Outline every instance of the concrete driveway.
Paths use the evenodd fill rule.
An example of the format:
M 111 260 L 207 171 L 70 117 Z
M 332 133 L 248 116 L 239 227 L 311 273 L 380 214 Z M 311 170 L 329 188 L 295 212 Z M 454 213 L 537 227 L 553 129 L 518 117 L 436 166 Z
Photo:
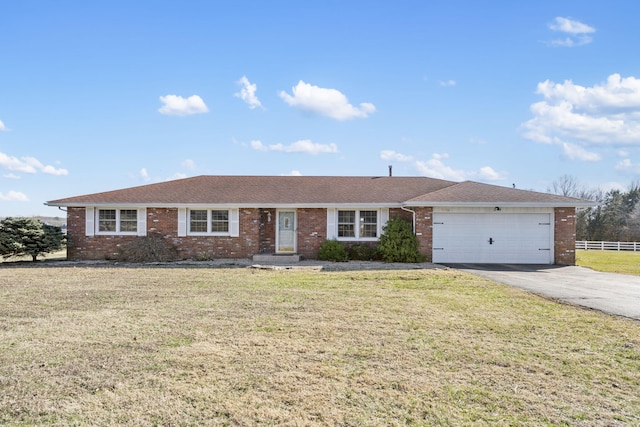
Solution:
M 533 265 L 521 265 L 499 264 L 492 265 L 474 264 L 447 264 L 448 267 L 459 269 L 501 283 L 520 288 L 565 302 L 598 310 L 611 314 L 640 320 L 640 276 L 598 272 L 586 268 L 573 266 Z

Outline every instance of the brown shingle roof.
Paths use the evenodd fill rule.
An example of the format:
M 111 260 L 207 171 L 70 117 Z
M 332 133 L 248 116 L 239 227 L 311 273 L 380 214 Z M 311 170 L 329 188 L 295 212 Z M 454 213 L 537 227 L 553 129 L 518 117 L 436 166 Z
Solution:
M 245 205 L 290 204 L 399 203 L 422 194 L 436 191 L 455 184 L 454 182 L 422 177 L 351 177 L 329 176 L 199 176 L 189 178 L 141 186 L 50 201 L 49 205 L 108 204 L 130 203 L 145 204 L 240 204 Z
M 48 206 L 79 206 L 101 204 L 129 204 L 163 206 L 198 204 L 222 204 L 243 206 L 310 205 L 378 204 L 383 205 L 431 205 L 478 203 L 507 203 L 540 204 L 562 206 L 583 206 L 586 201 L 554 195 L 514 189 L 468 181 L 460 183 L 424 177 L 361 177 L 327 176 L 198 176 L 190 178 L 49 201 Z
M 562 206 L 585 206 L 590 205 L 590 202 L 580 199 L 551 194 L 492 185 L 470 181 L 465 181 L 433 192 L 424 194 L 407 201 L 407 204 L 430 205 L 437 205 L 453 203 L 462 204 L 468 203 L 479 204 L 492 204 L 496 203 L 509 204 L 513 203 L 518 204 L 522 203 L 551 205 Z

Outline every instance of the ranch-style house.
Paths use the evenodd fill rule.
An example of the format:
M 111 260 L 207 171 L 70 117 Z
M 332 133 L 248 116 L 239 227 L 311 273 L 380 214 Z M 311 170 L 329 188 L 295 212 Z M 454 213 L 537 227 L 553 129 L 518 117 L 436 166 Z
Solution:
M 425 177 L 301 176 L 197 176 L 184 179 L 49 201 L 47 205 L 67 210 L 68 258 L 72 260 L 112 259 L 118 256 L 120 249 L 133 241 L 152 234 L 160 236 L 176 249 L 179 258 L 248 258 L 263 254 L 294 254 L 313 259 L 326 239 L 336 239 L 348 245 L 357 243 L 376 244 L 389 217 L 401 216 L 411 221 L 422 253 L 434 263 L 486 263 L 575 264 L 575 209 L 593 205 L 585 200 L 469 181 L 455 182 Z

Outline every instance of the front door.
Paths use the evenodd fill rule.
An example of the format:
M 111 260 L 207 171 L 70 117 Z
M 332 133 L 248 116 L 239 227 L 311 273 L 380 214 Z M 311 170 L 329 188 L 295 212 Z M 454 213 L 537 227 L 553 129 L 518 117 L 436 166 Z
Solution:
M 296 236 L 295 215 L 295 211 L 278 211 L 277 249 L 277 253 L 295 253 L 296 249 Z

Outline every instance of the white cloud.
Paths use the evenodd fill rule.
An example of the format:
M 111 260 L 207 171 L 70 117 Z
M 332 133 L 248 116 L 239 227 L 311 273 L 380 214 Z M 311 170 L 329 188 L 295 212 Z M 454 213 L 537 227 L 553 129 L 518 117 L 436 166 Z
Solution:
M 254 140 L 249 143 L 252 149 L 260 151 L 279 151 L 291 153 L 304 153 L 316 155 L 322 153 L 337 153 L 339 152 L 336 144 L 324 144 L 314 143 L 310 140 L 300 140 L 288 145 L 279 144 L 265 145 L 260 140 Z
M 33 174 L 37 172 L 35 168 L 31 165 L 13 156 L 9 156 L 4 153 L 0 152 L 0 167 L 6 170 Z
M 370 103 L 361 103 L 358 108 L 350 104 L 346 96 L 338 90 L 334 89 L 323 88 L 306 83 L 301 80 L 296 86 L 292 88 L 293 96 L 282 90 L 279 95 L 288 105 L 298 108 L 302 110 L 326 116 L 341 121 L 357 118 L 365 118 L 376 111 L 376 107 Z
M 484 166 L 486 167 L 481 167 L 479 172 L 475 176 L 479 179 L 485 181 L 498 181 L 506 179 L 506 174 L 495 171 L 494 169 L 488 166 Z
M 627 158 L 622 160 L 616 164 L 615 169 L 626 174 L 636 175 L 640 175 L 640 163 L 635 163 L 631 161 L 631 160 Z
M 558 31 L 567 33 L 572 34 L 582 34 L 593 33 L 596 31 L 593 27 L 572 19 L 568 18 L 560 17 L 556 17 L 553 23 L 549 24 L 549 28 L 554 31 Z
M 600 154 L 588 151 L 581 147 L 577 145 L 565 142 L 562 143 L 563 153 L 568 159 L 573 160 L 578 160 L 592 162 L 596 162 L 602 160 L 602 158 Z
M 622 78 L 619 74 L 613 74 L 603 83 L 588 87 L 578 85 L 569 80 L 562 83 L 555 83 L 548 80 L 537 85 L 537 93 L 543 96 L 544 100 L 531 105 L 530 109 L 534 117 L 521 125 L 524 137 L 537 142 L 560 145 L 567 157 L 580 160 L 595 161 L 600 159 L 599 155 L 593 152 L 594 147 L 613 146 L 611 147 L 640 146 L 640 79 L 633 77 Z
M 297 170 L 293 170 L 287 174 L 283 174 L 280 176 L 303 176 L 301 172 Z
M 268 151 L 268 147 L 263 144 L 262 143 L 261 141 L 257 140 L 252 140 L 250 143 L 251 148 L 255 149 L 253 150 L 264 151 Z
M 241 87 L 240 91 L 233 95 L 241 99 L 248 105 L 250 109 L 254 109 L 258 107 L 262 107 L 261 103 L 255 94 L 257 88 L 257 84 L 251 84 L 246 76 L 244 76 L 237 82 Z
M 553 46 L 566 47 L 572 47 L 584 45 L 591 43 L 593 39 L 588 35 L 596 32 L 595 28 L 578 21 L 568 18 L 560 17 L 556 17 L 553 22 L 547 26 L 553 31 L 559 32 L 567 34 L 566 37 L 553 40 L 549 43 Z
M 444 162 L 450 156 L 446 153 L 441 154 L 433 153 L 431 159 L 426 161 L 415 161 L 415 167 L 421 174 L 435 178 L 449 180 L 458 181 L 471 180 L 469 179 L 484 181 L 500 181 L 506 179 L 507 174 L 495 171 L 492 167 L 488 166 L 481 167 L 478 171 L 467 171 L 459 169 L 455 169 Z
M 2 131 L 6 130 L 6 127 L 2 121 L 0 119 L 0 131 Z
M 1 192 L 0 193 L 0 201 L 14 201 L 25 202 L 29 201 L 28 197 L 23 193 L 10 190 L 9 192 L 5 194 Z
M 209 111 L 201 97 L 197 95 L 193 95 L 187 98 L 175 95 L 159 96 L 160 101 L 164 104 L 158 111 L 162 114 L 167 115 L 184 116 L 196 114 L 205 113 Z
M 185 159 L 182 163 L 181 161 L 181 166 L 186 169 L 192 171 L 196 169 L 196 164 L 193 160 L 189 159 Z
M 459 181 L 467 180 L 467 174 L 462 170 L 456 170 L 444 164 L 442 160 L 448 158 L 448 154 L 442 154 L 434 153 L 431 159 L 426 161 L 416 161 L 415 165 L 421 174 L 431 177 L 441 179 Z
M 188 176 L 187 174 L 181 173 L 177 172 L 179 173 L 175 173 L 169 177 L 165 179 L 165 181 L 169 181 L 187 178 Z
M 439 81 L 439 85 L 443 87 L 451 87 L 456 85 L 458 83 L 454 80 L 450 79 L 450 80 L 443 81 Z
M 381 160 L 390 161 L 405 162 L 409 162 L 413 160 L 413 157 L 398 153 L 393 150 L 384 150 L 380 152 L 380 158 Z
M 139 172 L 139 176 L 146 182 L 150 181 L 150 178 L 147 169 L 143 167 Z
M 33 157 L 23 157 L 19 159 L 13 156 L 8 156 L 7 154 L 0 152 L 0 168 L 11 171 L 35 174 L 38 170 L 47 174 L 61 176 L 68 175 L 68 171 L 65 169 L 58 169 L 50 165 L 43 165 L 40 161 Z
M 12 173 L 7 173 L 9 174 L 4 174 L 2 178 L 11 179 L 17 180 L 21 178 L 21 177 L 17 175 Z

